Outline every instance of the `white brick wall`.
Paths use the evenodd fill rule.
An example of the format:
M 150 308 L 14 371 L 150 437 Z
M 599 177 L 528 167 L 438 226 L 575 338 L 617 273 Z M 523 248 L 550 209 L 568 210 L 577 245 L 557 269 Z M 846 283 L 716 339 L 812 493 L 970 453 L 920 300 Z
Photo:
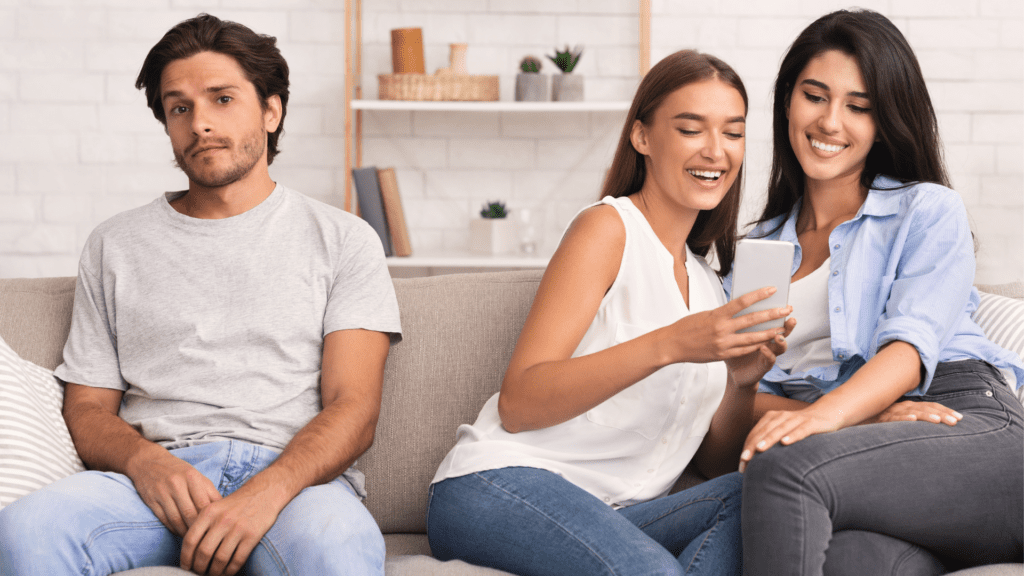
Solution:
M 132 84 L 146 51 L 172 24 L 203 11 L 243 22 L 259 32 L 276 35 L 292 70 L 292 97 L 281 154 L 270 169 L 275 178 L 318 199 L 340 206 L 344 189 L 344 116 L 340 100 L 344 71 L 344 8 L 342 0 L 5 0 L 0 3 L 0 277 L 73 275 L 84 240 L 97 223 L 120 211 L 149 202 L 161 191 L 185 187 L 185 177 L 173 167 L 169 143 Z M 513 209 L 531 208 L 542 218 L 545 248 L 552 249 L 568 219 L 595 196 L 617 140 L 622 114 L 601 112 L 571 114 L 475 113 L 469 114 L 365 112 L 363 163 L 396 167 L 414 245 L 418 251 L 464 248 L 469 220 L 485 200 L 505 199 Z M 1024 278 L 1024 4 L 1017 0 L 862 0 L 854 4 L 885 12 L 908 37 L 922 63 L 937 110 L 953 183 L 966 202 L 979 241 L 978 281 L 995 283 Z M 637 0 L 363 0 L 363 95 L 376 98 L 376 74 L 390 72 L 389 29 L 407 26 L 423 27 L 428 71 L 447 65 L 448 42 L 469 42 L 468 64 L 471 74 L 500 74 L 502 99 L 511 100 L 517 63 L 526 53 L 541 56 L 564 44 L 585 44 L 579 72 L 585 75 L 588 100 L 629 100 L 636 85 Z M 654 0 L 653 61 L 679 48 L 697 48 L 723 58 L 742 74 L 750 96 L 745 218 L 754 217 L 762 197 L 770 159 L 770 88 L 780 57 L 797 32 L 822 13 L 851 4 L 842 0 L 722 0 L 702 3 Z M 554 66 L 544 58 L 546 74 Z

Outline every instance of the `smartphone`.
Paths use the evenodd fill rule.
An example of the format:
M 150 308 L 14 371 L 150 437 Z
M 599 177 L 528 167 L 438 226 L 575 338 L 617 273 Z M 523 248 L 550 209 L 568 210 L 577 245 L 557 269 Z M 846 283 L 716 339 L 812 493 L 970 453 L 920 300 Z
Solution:
M 773 285 L 777 290 L 771 297 L 756 303 L 737 314 L 734 318 L 749 313 L 787 306 L 794 250 L 794 246 L 791 242 L 757 239 L 744 239 L 737 242 L 733 271 L 733 285 L 731 295 L 733 300 L 753 291 Z M 783 317 L 746 328 L 738 332 L 752 332 L 782 327 L 785 321 Z

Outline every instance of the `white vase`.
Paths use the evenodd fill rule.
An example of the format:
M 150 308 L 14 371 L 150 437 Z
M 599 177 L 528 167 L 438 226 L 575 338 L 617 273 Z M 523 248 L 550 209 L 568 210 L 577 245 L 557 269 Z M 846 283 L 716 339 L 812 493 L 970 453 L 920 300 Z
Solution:
M 485 218 L 477 218 L 470 221 L 470 248 L 472 252 L 496 255 L 514 253 L 517 248 L 517 239 L 514 222 L 508 218 L 493 219 Z

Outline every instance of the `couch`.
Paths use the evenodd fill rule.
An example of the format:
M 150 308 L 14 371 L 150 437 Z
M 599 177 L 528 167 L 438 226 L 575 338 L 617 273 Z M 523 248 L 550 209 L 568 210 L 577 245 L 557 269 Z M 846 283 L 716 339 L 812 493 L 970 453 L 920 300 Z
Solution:
M 385 536 L 387 551 L 386 572 L 388 576 L 498 576 L 506 573 L 457 562 L 439 562 L 431 557 L 425 533 L 426 490 L 439 462 L 453 444 L 457 425 L 473 421 L 484 401 L 497 391 L 541 276 L 540 270 L 441 276 L 395 280 L 405 339 L 392 348 L 385 369 L 384 398 L 374 445 L 357 463 L 366 474 L 369 496 L 365 502 Z M 0 280 L 0 336 L 24 359 L 51 370 L 60 363 L 63 344 L 69 331 L 75 278 L 64 278 Z M 1024 573 L 1024 564 L 1010 564 L 957 571 L 958 576 L 1019 576 Z M 138 568 L 121 574 L 136 576 L 187 574 L 175 568 Z M 1016 284 L 982 288 L 1020 299 L 1024 297 L 1024 285 Z M 677 485 L 677 489 L 698 483 L 704 479 L 688 469 Z

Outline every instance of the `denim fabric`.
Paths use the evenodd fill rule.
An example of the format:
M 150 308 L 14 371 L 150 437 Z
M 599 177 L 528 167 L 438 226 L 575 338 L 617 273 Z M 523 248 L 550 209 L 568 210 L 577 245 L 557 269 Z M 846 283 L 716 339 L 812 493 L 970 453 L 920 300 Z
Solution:
M 20 499 L 0 512 L 0 574 L 7 576 L 58 574 L 105 575 L 144 566 L 178 565 L 182 540 L 169 531 L 140 499 L 130 479 L 122 474 L 87 471 L 63 479 Z M 329 483 L 304 489 L 285 509 L 248 559 L 242 571 L 250 575 L 276 575 L 383 574 L 384 542 L 378 527 L 349 484 L 341 477 Z M 170 453 L 189 463 L 211 480 L 223 496 L 229 495 L 272 462 L 278 455 L 275 451 L 238 441 L 225 441 L 178 449 Z
M 743 542 L 746 576 L 771 576 L 841 574 L 824 568 L 836 564 L 825 559 L 836 532 L 854 530 L 875 532 L 924 548 L 951 568 L 1001 562 L 1020 562 L 1024 551 L 1024 434 L 1022 408 L 996 369 L 980 360 L 940 363 L 928 393 L 919 400 L 941 403 L 965 416 L 956 426 L 923 422 L 893 422 L 849 427 L 833 433 L 814 435 L 789 446 L 775 446 L 753 458 L 744 475 L 743 504 Z M 907 556 L 899 552 L 888 554 L 894 563 Z M 876 574 L 905 573 L 875 569 Z M 865 555 L 870 553 L 870 543 L 863 543 Z
M 947 569 L 940 560 L 924 548 L 896 538 L 874 532 L 855 530 L 846 530 L 834 533 L 828 547 L 824 567 L 824 573 L 833 576 L 940 576 L 947 573 Z
M 431 487 L 427 515 L 428 535 L 433 554 L 440 560 L 456 559 L 525 576 L 676 575 L 738 576 L 742 570 L 739 529 L 741 478 L 736 473 L 720 477 L 687 490 L 617 510 L 552 472 L 533 468 L 513 467 L 473 473 L 439 482 Z

